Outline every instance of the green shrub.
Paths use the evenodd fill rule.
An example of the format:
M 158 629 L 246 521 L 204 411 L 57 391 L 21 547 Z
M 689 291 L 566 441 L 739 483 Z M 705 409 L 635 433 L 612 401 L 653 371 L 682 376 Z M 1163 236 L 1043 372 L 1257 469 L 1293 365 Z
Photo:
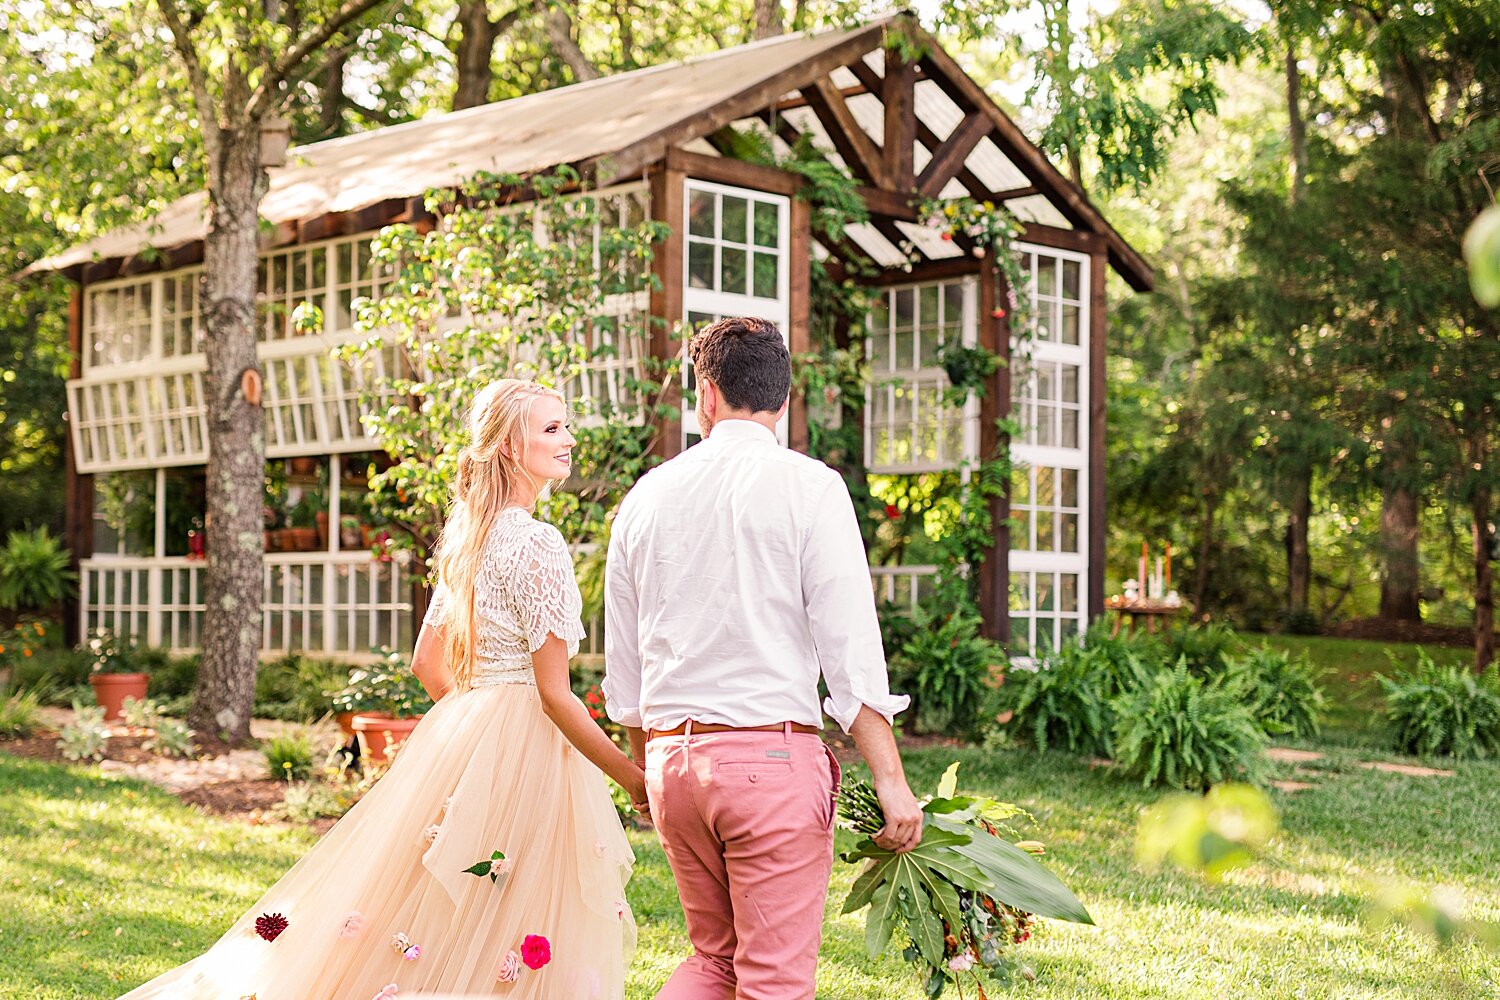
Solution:
M 432 703 L 402 654 L 386 646 L 377 651 L 380 660 L 370 668 L 357 668 L 350 673 L 344 687 L 331 695 L 333 711 L 384 712 L 395 718 L 416 717 L 431 709 Z
M 1321 717 L 1327 703 L 1323 689 L 1316 683 L 1317 671 L 1303 656 L 1293 661 L 1286 653 L 1262 645 L 1229 662 L 1224 675 L 1226 682 L 1241 691 L 1247 705 L 1268 736 L 1288 736 L 1299 740 L 1315 736 L 1320 732 Z
M 995 693 L 993 677 L 1007 659 L 1002 647 L 980 634 L 981 621 L 978 615 L 963 607 L 938 613 L 921 608 L 916 611 L 914 632 L 901 648 L 894 670 L 901 690 L 913 698 L 915 727 L 921 731 L 954 734 L 974 734 L 994 715 Z
M 81 685 L 85 692 L 80 697 L 84 699 L 92 698 L 92 689 L 87 686 L 90 673 L 88 656 L 81 651 L 68 649 L 42 648 L 34 651 L 32 656 L 12 662 L 12 685 L 17 688 L 36 688 L 45 689 L 44 702 L 55 705 L 69 705 L 72 699 L 68 691 Z
M 1149 674 L 1115 699 L 1114 758 L 1131 774 L 1141 776 L 1144 786 L 1155 783 L 1200 790 L 1235 777 L 1259 778 L 1265 766 L 1261 753 L 1269 741 L 1236 687 L 1218 678 L 1205 678 L 1190 670 L 1186 660 L 1180 660 L 1174 668 Z
M 1171 665 L 1185 660 L 1189 669 L 1201 675 L 1211 675 L 1223 672 L 1240 647 L 1240 642 L 1235 632 L 1227 626 L 1214 623 L 1196 627 L 1175 629 L 1164 639 L 1164 665 Z
M 325 817 L 334 818 L 341 817 L 358 800 L 358 796 L 346 785 L 321 781 L 306 781 L 290 783 L 285 792 L 283 801 L 272 810 L 273 815 L 291 822 L 308 823 L 316 819 Z
M 1289 609 L 1282 618 L 1282 629 L 1285 633 L 1293 635 L 1317 635 L 1322 633 L 1322 623 L 1317 613 L 1307 608 Z
M 304 733 L 289 733 L 274 737 L 260 745 L 266 759 L 268 775 L 272 778 L 290 782 L 305 780 L 313 775 L 316 759 L 316 752 L 311 741 Z
M 1041 750 L 1062 746 L 1074 753 L 1110 756 L 1113 721 L 1112 701 L 1119 689 L 1114 659 L 1115 647 L 1069 645 L 1049 652 L 1033 670 L 1010 669 L 996 699 L 1001 709 L 1014 713 L 1007 727 L 1028 738 Z
M 332 709 L 333 693 L 350 682 L 350 672 L 348 664 L 291 654 L 260 665 L 256 679 L 255 714 L 259 717 L 306 723 L 311 723 L 329 714 Z
M 142 744 L 142 750 L 174 757 L 186 758 L 192 756 L 194 749 L 192 738 L 195 733 L 181 720 L 158 716 L 151 727 L 152 733 Z
M 88 705 L 75 701 L 73 705 L 75 719 L 61 730 L 58 747 L 66 758 L 73 761 L 96 760 L 103 758 L 108 732 L 104 719 L 104 709 L 96 705 Z
M 34 688 L 29 690 L 14 690 L 0 701 L 0 738 L 23 738 L 31 736 L 38 727 L 40 715 L 39 710 L 42 700 L 42 693 Z
M 59 538 L 52 537 L 44 527 L 33 531 L 15 531 L 8 536 L 4 549 L 0 549 L 0 607 L 11 609 L 23 608 L 42 609 L 53 607 L 75 592 L 76 574 L 69 568 L 70 556 Z
M 196 685 L 200 659 L 199 654 L 173 655 L 164 650 L 143 649 L 138 651 L 140 669 L 148 674 L 148 694 L 159 702 L 190 697 Z
M 1500 679 L 1494 668 L 1481 677 L 1458 665 L 1437 666 L 1424 649 L 1418 651 L 1418 667 L 1412 675 L 1397 680 L 1377 675 L 1386 697 L 1386 712 L 1395 749 L 1416 755 L 1447 755 L 1459 759 L 1486 757 L 1500 752 Z

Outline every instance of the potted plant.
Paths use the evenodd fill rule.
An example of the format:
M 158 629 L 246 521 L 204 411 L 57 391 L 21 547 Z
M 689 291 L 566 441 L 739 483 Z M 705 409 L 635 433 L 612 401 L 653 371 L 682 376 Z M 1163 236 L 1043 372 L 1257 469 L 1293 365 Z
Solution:
M 147 693 L 148 675 L 135 669 L 136 664 L 135 651 L 132 644 L 106 629 L 95 630 L 85 646 L 90 658 L 90 681 L 98 705 L 104 709 L 106 722 L 121 719 L 124 700 L 128 699 L 145 700 Z
M 288 513 L 288 526 L 283 532 L 284 546 L 287 551 L 316 551 L 318 547 L 318 531 L 316 523 L 316 515 L 319 510 L 318 500 L 312 491 L 306 491 Z
M 371 668 L 353 671 L 348 687 L 334 698 L 336 711 L 343 704 L 362 704 L 369 706 L 353 716 L 351 726 L 360 738 L 366 758 L 375 762 L 387 761 L 389 752 L 406 739 L 433 704 L 400 652 L 383 646 L 377 653 L 379 659 Z M 348 701 L 340 701 L 345 692 L 352 692 Z

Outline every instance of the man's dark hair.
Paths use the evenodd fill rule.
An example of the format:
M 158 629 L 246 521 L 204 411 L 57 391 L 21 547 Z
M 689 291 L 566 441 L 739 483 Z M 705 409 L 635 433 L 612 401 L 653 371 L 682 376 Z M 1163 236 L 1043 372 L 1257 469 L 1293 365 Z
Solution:
M 724 401 L 731 407 L 756 412 L 777 412 L 788 397 L 791 381 L 791 366 L 789 353 L 778 328 L 767 320 L 751 317 L 731 317 L 715 322 L 693 335 L 689 343 L 689 352 L 697 377 L 709 379 L 717 386 Z

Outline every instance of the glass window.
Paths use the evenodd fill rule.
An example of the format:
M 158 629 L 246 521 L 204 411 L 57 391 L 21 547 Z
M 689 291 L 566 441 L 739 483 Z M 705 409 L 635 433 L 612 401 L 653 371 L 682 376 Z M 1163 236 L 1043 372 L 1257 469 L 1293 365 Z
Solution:
M 867 320 L 867 354 L 874 376 L 865 411 L 868 447 L 867 462 L 874 471 L 897 472 L 954 468 L 964 457 L 965 410 L 944 397 L 951 383 L 939 362 L 943 345 L 963 342 L 965 334 L 965 298 L 973 285 L 959 280 L 887 289 L 877 293 Z

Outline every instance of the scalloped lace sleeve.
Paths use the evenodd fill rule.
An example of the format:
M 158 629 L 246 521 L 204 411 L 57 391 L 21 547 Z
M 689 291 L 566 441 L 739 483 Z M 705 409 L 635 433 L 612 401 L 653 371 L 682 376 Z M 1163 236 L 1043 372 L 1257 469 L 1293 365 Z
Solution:
M 423 619 L 423 626 L 437 625 L 450 595 L 445 583 L 439 582 L 434 588 L 429 598 L 428 606 Z
M 534 653 L 545 641 L 549 634 L 555 634 L 567 643 L 570 657 L 576 654 L 580 641 L 587 635 L 581 622 L 582 600 L 576 580 L 572 558 L 560 532 L 550 525 L 543 525 L 531 538 L 518 589 L 518 617 L 525 633 L 528 651 Z

